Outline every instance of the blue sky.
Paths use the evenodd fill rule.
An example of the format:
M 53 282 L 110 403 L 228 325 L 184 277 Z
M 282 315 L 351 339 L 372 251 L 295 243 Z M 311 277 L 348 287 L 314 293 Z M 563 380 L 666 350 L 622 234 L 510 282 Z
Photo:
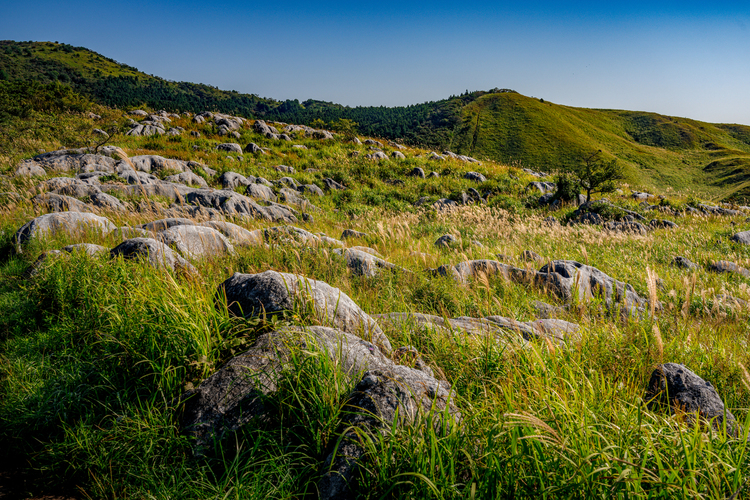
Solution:
M 642 110 L 709 121 L 750 124 L 750 2 L 560 2 L 405 2 L 242 2 L 230 0 L 219 3 L 198 2 L 46 1 L 24 2 L 0 0 L 0 39 L 57 41 L 85 47 L 151 74 L 169 79 L 206 83 L 217 87 L 279 99 L 319 99 L 349 105 L 406 105 L 445 98 L 471 89 L 510 88 L 523 94 L 570 106 Z

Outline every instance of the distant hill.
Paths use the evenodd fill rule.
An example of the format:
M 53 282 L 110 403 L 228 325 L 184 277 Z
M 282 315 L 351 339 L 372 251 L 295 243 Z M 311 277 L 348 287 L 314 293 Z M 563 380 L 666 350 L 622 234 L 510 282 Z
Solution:
M 121 108 L 146 107 L 176 111 L 194 111 L 211 110 L 248 117 L 305 124 L 319 119 L 329 124 L 343 118 L 357 122 L 359 133 L 506 162 L 519 162 L 527 167 L 551 171 L 576 161 L 584 154 L 601 149 L 607 157 L 616 157 L 625 164 L 631 183 L 646 188 L 693 190 L 699 195 L 719 200 L 733 199 L 744 202 L 750 199 L 750 126 L 715 124 L 645 112 L 578 108 L 558 105 L 505 89 L 472 92 L 442 100 L 402 107 L 348 107 L 324 101 L 279 100 L 217 89 L 209 85 L 164 80 L 81 47 L 49 42 L 22 42 L 0 41 L 0 79 L 60 82 L 102 104 Z

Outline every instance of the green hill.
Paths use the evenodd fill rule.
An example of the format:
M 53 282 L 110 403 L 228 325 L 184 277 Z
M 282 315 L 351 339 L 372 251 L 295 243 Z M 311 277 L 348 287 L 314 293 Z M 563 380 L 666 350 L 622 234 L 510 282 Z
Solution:
M 555 104 L 507 90 L 478 91 L 442 100 L 402 107 L 349 107 L 322 101 L 278 100 L 214 88 L 210 85 L 168 81 L 142 72 L 84 48 L 49 42 L 23 42 L 1 41 L 0 46 L 0 79 L 60 82 L 102 104 L 121 108 L 146 107 L 176 111 L 194 111 L 211 110 L 255 118 L 305 124 L 318 120 L 331 124 L 342 118 L 356 121 L 360 133 L 437 149 L 449 149 L 458 153 L 517 164 L 550 172 L 576 161 L 584 154 L 600 149 L 609 157 L 616 157 L 625 164 L 631 184 L 646 189 L 692 191 L 706 198 L 746 202 L 750 197 L 750 126 L 714 124 L 644 112 L 577 108 Z

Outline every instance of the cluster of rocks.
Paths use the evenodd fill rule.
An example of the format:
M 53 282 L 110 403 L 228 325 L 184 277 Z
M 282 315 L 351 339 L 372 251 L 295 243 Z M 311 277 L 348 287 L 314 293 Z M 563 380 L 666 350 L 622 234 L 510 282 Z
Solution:
M 261 178 L 251 180 L 239 174 L 230 172 L 222 175 L 219 180 L 225 189 L 219 190 L 210 189 L 204 177 L 214 176 L 217 172 L 201 164 L 166 158 L 155 155 L 128 156 L 119 148 L 107 146 L 97 155 L 78 150 L 65 150 L 42 154 L 23 162 L 16 171 L 17 176 L 42 176 L 51 173 L 77 173 L 76 177 L 57 177 L 40 184 L 37 189 L 44 192 L 32 200 L 40 210 L 53 211 L 74 210 L 88 212 L 95 208 L 122 211 L 129 210 L 119 199 L 156 195 L 167 198 L 175 203 L 172 209 L 183 210 L 192 215 L 196 210 L 213 218 L 223 215 L 252 217 L 273 221 L 295 222 L 309 219 L 309 215 L 304 212 L 315 208 L 303 194 L 323 195 L 323 191 L 313 184 L 298 186 L 293 179 L 286 177 L 273 183 Z M 225 143 L 217 148 L 235 152 L 239 145 L 235 143 Z M 162 179 L 154 175 L 166 170 L 178 172 Z M 245 186 L 245 196 L 231 190 L 241 185 Z M 292 206 L 276 202 L 283 201 Z

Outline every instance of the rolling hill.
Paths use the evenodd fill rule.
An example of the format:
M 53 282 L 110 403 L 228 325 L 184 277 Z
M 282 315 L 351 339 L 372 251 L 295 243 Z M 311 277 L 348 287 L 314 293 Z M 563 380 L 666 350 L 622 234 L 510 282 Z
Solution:
M 60 82 L 102 104 L 121 108 L 142 107 L 180 111 L 213 110 L 247 117 L 303 124 L 319 120 L 331 124 L 343 118 L 356 121 L 360 133 L 505 162 L 517 162 L 527 167 L 550 171 L 566 166 L 588 152 L 601 149 L 607 157 L 615 157 L 625 164 L 630 183 L 645 189 L 691 191 L 705 199 L 747 201 L 750 197 L 750 126 L 708 123 L 645 112 L 578 108 L 555 104 L 504 89 L 472 92 L 442 100 L 402 107 L 348 107 L 324 101 L 278 100 L 218 89 L 209 85 L 165 80 L 145 73 L 84 48 L 50 42 L 24 42 L 2 41 L 0 45 L 0 79 Z

